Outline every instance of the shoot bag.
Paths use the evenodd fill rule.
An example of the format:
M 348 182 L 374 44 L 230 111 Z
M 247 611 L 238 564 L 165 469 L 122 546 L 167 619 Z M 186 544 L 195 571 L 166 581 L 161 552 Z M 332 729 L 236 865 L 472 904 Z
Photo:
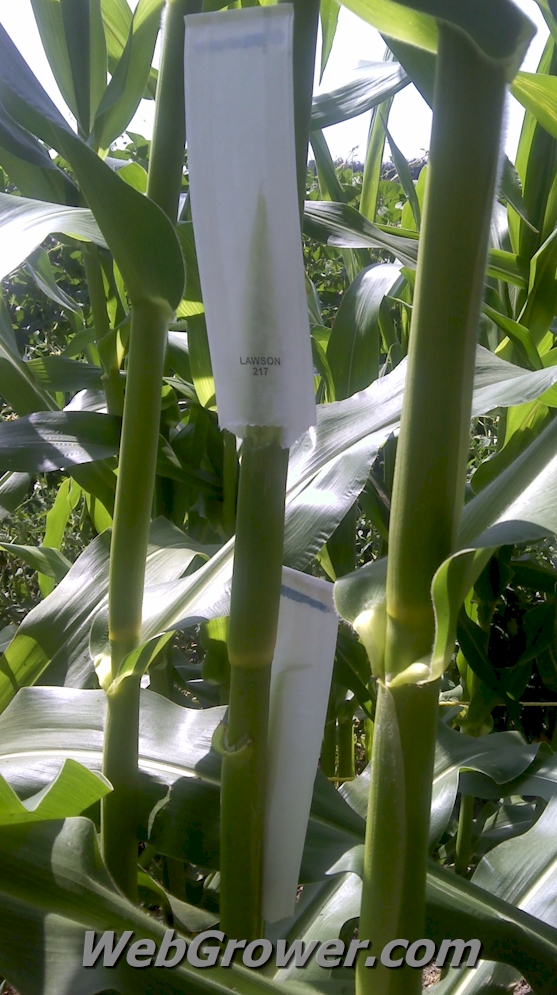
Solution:
M 268 751 L 268 771 L 264 847 L 263 888 L 263 916 L 266 921 L 275 922 L 294 914 L 298 881 L 326 715 L 337 639 L 338 619 L 333 602 L 333 584 L 288 568 L 284 568 L 277 637 L 271 675 Z
M 296 181 L 292 70 L 293 8 L 289 4 L 186 16 L 185 65 L 186 122 L 191 208 L 220 425 L 243 438 L 247 426 L 267 426 L 281 429 L 281 446 L 288 447 L 315 422 L 313 371 Z

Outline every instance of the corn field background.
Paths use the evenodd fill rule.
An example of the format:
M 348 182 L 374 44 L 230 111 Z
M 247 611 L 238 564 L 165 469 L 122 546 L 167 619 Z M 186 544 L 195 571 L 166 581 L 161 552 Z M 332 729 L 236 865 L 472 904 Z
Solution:
M 312 97 L 315 39 L 320 28 L 323 71 L 335 40 L 338 0 L 298 0 L 294 3 L 141 0 L 133 13 L 125 0 L 31 0 L 45 51 L 77 131 L 61 116 L 0 26 L 0 824 L 0 971 L 6 995 L 86 995 L 238 992 L 242 995 L 416 995 L 425 987 L 436 995 L 555 995 L 557 972 L 557 11 L 554 0 L 536 0 L 550 32 L 537 74 L 518 70 L 532 31 L 511 0 L 346 0 L 345 6 L 382 32 L 386 54 L 353 84 Z M 301 205 L 305 291 L 302 344 L 310 342 L 316 425 L 287 445 L 273 422 L 222 427 L 223 397 L 207 286 L 231 261 L 206 239 L 195 193 L 194 157 L 215 169 L 217 205 L 241 199 L 258 164 L 240 149 L 195 145 L 195 81 L 184 75 L 184 22 L 218 31 L 246 16 L 267 31 L 282 15 L 293 31 L 292 142 L 283 154 Z M 82 967 L 84 930 L 130 930 L 159 944 L 167 928 L 186 941 L 219 925 L 228 936 L 293 941 L 416 938 L 480 937 L 483 947 L 479 967 L 385 970 L 308 968 L 176 967 L 171 970 Z M 320 757 L 310 769 L 307 820 L 292 830 L 288 803 L 269 826 L 270 775 L 280 779 L 266 744 L 274 728 L 304 756 Z M 306 696 L 307 736 L 273 691 L 286 589 L 318 612 L 292 627 L 287 653 L 315 668 Z M 254 215 L 246 287 L 253 313 L 272 322 L 296 293 L 269 273 L 271 211 Z M 394 95 L 411 84 L 435 107 L 431 154 L 407 163 L 388 130 Z M 371 110 L 369 137 L 362 163 L 332 161 L 326 128 Z M 273 828 L 295 855 L 291 915 L 274 914 L 268 876 L 292 873 L 268 844 Z M 527 109 L 515 163 L 500 155 L 501 114 L 507 91 Z M 127 129 L 142 98 L 157 100 L 153 139 Z M 327 680 L 321 615 L 328 604 L 335 624 Z M 288 753 L 286 788 L 297 799 L 298 762 Z M 230 245 L 241 245 L 242 231 L 218 216 Z M 164 14 L 161 72 L 151 65 Z M 274 125 L 270 111 L 262 126 L 270 144 Z

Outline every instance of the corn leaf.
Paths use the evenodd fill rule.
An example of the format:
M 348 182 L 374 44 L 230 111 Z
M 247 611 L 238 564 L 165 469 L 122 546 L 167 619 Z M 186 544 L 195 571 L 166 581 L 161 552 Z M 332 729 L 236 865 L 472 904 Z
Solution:
M 4 778 L 0 776 L 0 827 L 21 825 L 65 818 L 79 815 L 105 795 L 111 790 L 111 785 L 102 774 L 95 774 L 86 767 L 72 759 L 68 758 L 53 781 L 41 790 L 22 801 Z
M 118 895 L 117 904 L 94 848 L 94 827 L 84 819 L 52 824 L 30 829 L 16 836 L 2 829 L 2 882 L 0 904 L 11 911 L 0 931 L 0 966 L 13 981 L 31 992 L 25 971 L 28 960 L 19 953 L 19 916 L 25 917 L 29 937 L 40 915 L 41 931 L 48 925 L 36 899 L 38 886 L 42 907 L 66 919 L 62 935 L 59 920 L 52 948 L 63 952 L 66 971 L 71 970 L 73 992 L 81 992 L 78 970 L 83 956 L 83 929 L 135 929 L 142 938 L 159 927 Z M 212 867 L 218 858 L 218 756 L 210 751 L 213 732 L 223 709 L 189 710 L 145 691 L 141 705 L 140 760 L 145 833 L 147 809 L 158 798 L 160 803 L 150 832 L 155 847 Z M 0 770 L 10 771 L 10 781 L 19 792 L 39 791 L 60 767 L 60 756 L 76 755 L 96 770 L 101 765 L 104 692 L 38 688 L 24 691 L 0 720 Z M 446 936 L 480 936 L 485 954 L 510 960 L 545 995 L 552 993 L 555 935 L 550 927 L 488 892 L 432 865 L 428 874 L 428 933 L 438 943 Z M 306 861 L 331 869 L 331 878 L 308 888 L 294 919 L 279 925 L 275 936 L 328 938 L 358 913 L 359 889 L 353 874 L 360 874 L 362 850 L 363 822 L 325 779 L 317 777 L 306 849 Z M 529 751 L 506 733 L 492 747 L 448 731 L 447 743 L 438 755 L 441 785 L 444 766 L 450 779 L 458 767 L 479 765 L 504 782 L 508 775 L 528 763 Z M 296 972 L 277 973 L 270 989 L 248 989 L 247 995 L 270 995 L 281 981 L 295 992 Z M 133 989 L 119 976 L 118 985 L 124 993 L 135 991 L 148 971 L 134 972 Z M 36 867 L 28 893 L 21 894 L 27 859 Z M 194 973 L 185 992 L 198 992 L 192 984 L 214 977 L 210 970 Z M 79 942 L 64 944 L 79 909 Z M 246 972 L 226 975 L 240 993 Z M 115 980 L 114 968 L 109 980 L 98 967 L 99 991 Z M 60 995 L 60 981 L 55 974 L 57 989 L 35 989 L 43 995 Z M 193 835 L 185 829 L 193 811 L 198 819 Z M 36 950 L 42 950 L 45 933 L 37 934 Z M 181 976 L 179 970 L 172 975 L 175 987 Z M 38 743 L 42 752 L 40 764 L 35 754 Z
M 394 3 L 389 0 L 340 0 L 344 5 L 384 34 L 430 52 L 435 52 L 437 47 L 437 18 L 451 23 L 469 35 L 487 58 L 501 63 L 507 70 L 510 80 L 514 76 L 520 65 L 535 31 L 530 21 L 509 0 L 494 0 L 487 6 L 480 0 L 404 0 L 400 3 Z
M 71 563 L 59 550 L 45 546 L 34 547 L 7 543 L 0 543 L 0 547 L 10 554 L 18 557 L 34 569 L 57 582 L 63 579 L 71 567 Z
M 557 80 L 555 76 L 542 73 L 535 73 L 519 72 L 511 87 L 511 93 L 553 138 L 557 138 Z
M 345 248 L 377 248 L 389 250 L 401 262 L 412 269 L 416 269 L 418 248 L 417 233 L 407 231 L 400 235 L 400 230 L 372 224 L 359 212 L 347 204 L 310 201 L 305 204 L 304 225 L 305 234 L 325 244 Z M 514 254 L 500 249 L 492 249 L 489 255 L 487 275 L 523 287 L 527 287 L 527 277 Z
M 106 149 L 125 131 L 136 111 L 151 77 L 151 65 L 160 25 L 161 13 L 165 0 L 140 0 L 130 22 L 124 46 L 116 57 L 114 53 L 119 50 L 114 37 L 124 38 L 125 33 L 124 22 L 127 18 L 120 9 L 120 4 L 103 4 L 103 14 L 109 37 L 109 60 L 112 76 L 99 107 L 94 125 L 94 137 L 99 148 Z
M 9 472 L 0 476 L 0 522 L 9 517 L 19 506 L 23 502 L 29 491 L 31 483 L 31 477 L 25 473 L 13 473 Z
M 132 12 L 126 0 L 101 0 L 101 6 L 107 44 L 109 73 L 113 76 L 129 40 L 130 30 L 132 26 Z M 158 74 L 157 70 L 151 69 L 148 85 L 144 94 L 147 99 L 154 99 L 155 91 Z
M 341 400 L 368 386 L 371 381 L 377 378 L 379 371 L 379 308 L 384 297 L 389 294 L 400 275 L 400 268 L 392 264 L 376 264 L 361 270 L 344 294 L 334 321 L 327 349 L 327 360 L 334 380 L 336 400 Z
M 333 43 L 337 28 L 340 6 L 338 0 L 321 0 L 320 9 L 320 15 L 322 38 L 321 60 L 320 73 L 320 80 L 322 79 L 332 48 Z
M 430 830 L 429 838 L 431 847 L 439 840 L 445 831 L 454 808 L 461 773 L 465 771 L 478 771 L 490 778 L 497 786 L 508 784 L 528 771 L 538 752 L 538 744 L 525 744 L 519 733 L 511 732 L 497 733 L 479 738 L 456 732 L 439 721 L 433 782 Z M 356 779 L 340 786 L 339 793 L 362 818 L 366 817 L 370 778 L 370 765 Z
M 87 201 L 123 275 L 132 302 L 147 298 L 166 300 L 171 308 L 175 308 L 181 299 L 184 282 L 184 271 L 181 251 L 172 224 L 157 206 L 121 180 L 94 152 L 88 145 L 75 135 L 31 72 L 4 29 L 0 27 L 0 101 L 13 118 L 48 144 L 56 148 L 70 164 Z
M 70 296 L 57 285 L 50 259 L 46 251 L 38 247 L 27 259 L 27 268 L 35 280 L 39 288 L 51 299 L 74 314 L 81 315 L 81 308 Z
M 88 644 L 94 615 L 107 606 L 110 533 L 104 533 L 90 544 L 52 594 L 28 614 L 3 657 L 5 668 L 0 675 L 0 708 L 4 708 L 13 697 L 18 687 L 35 683 L 48 667 L 48 681 L 73 686 L 86 686 L 94 678 Z M 197 555 L 205 551 L 164 519 L 152 524 L 150 545 L 147 559 L 146 586 L 160 591 L 160 585 L 176 583 Z M 159 624 L 146 638 L 160 631 L 164 626 Z M 192 610 L 197 608 L 192 598 Z M 189 582 L 195 581 L 195 574 Z
M 71 411 L 67 412 L 38 412 L 16 420 L 0 424 L 0 469 L 22 472 L 47 472 L 92 461 L 102 460 L 117 454 L 120 430 L 120 418 L 96 413 Z
M 554 927 L 551 933 L 546 929 L 545 934 L 549 943 L 553 934 L 553 965 L 550 960 L 544 976 L 532 982 L 537 992 L 550 991 L 549 984 L 554 972 L 557 939 L 556 890 L 556 877 L 554 870 L 557 860 L 557 846 L 554 830 L 554 824 L 557 802 L 552 800 L 533 827 L 520 837 L 500 844 L 481 860 L 471 880 L 487 895 L 494 896 L 519 908 L 549 926 Z M 447 976 L 438 988 L 440 995 L 459 992 L 463 995 L 477 995 L 492 986 L 505 986 L 519 979 L 520 973 L 514 969 L 487 961 L 479 964 L 475 971 L 470 974 L 464 983 L 460 972 L 450 968 Z M 533 930 L 526 928 L 521 936 L 519 949 L 526 961 L 528 947 L 532 939 Z
M 93 241 L 97 244 L 106 247 L 106 243 L 91 212 L 86 209 L 69 207 L 28 199 L 10 194 L 0 193 L 0 231 L 2 236 L 0 254 L 0 274 L 2 279 L 22 263 L 48 236 L 54 233 L 61 233 L 75 237 Z
M 370 70 L 364 76 L 333 91 L 317 95 L 313 99 L 311 119 L 311 130 L 320 130 L 350 119 L 368 111 L 392 96 L 408 85 L 409 80 L 402 67 L 390 61 L 370 64 Z
M 403 396 L 405 364 L 346 401 L 320 406 L 315 444 L 306 436 L 292 449 L 286 512 L 285 563 L 301 570 L 322 547 L 365 485 L 371 464 L 380 446 L 398 426 Z M 108 537 L 98 537 L 78 559 L 69 574 L 46 601 L 28 615 L 4 657 L 6 671 L 0 674 L 0 709 L 5 707 L 19 686 L 35 683 L 49 665 L 49 679 L 81 687 L 93 676 L 88 647 L 92 616 L 105 604 L 108 580 Z M 234 543 L 229 542 L 189 577 L 181 576 L 187 566 L 174 567 L 171 560 L 167 577 L 156 568 L 168 543 L 183 550 L 178 557 L 179 564 L 191 562 L 195 544 L 174 529 L 168 537 L 155 522 L 148 562 L 142 639 L 147 640 L 171 627 L 191 624 L 201 619 L 226 615 Z M 543 390 L 557 377 L 557 368 L 528 373 L 479 349 L 474 410 L 477 415 L 503 403 L 518 403 L 536 389 Z
M 28 361 L 27 365 L 39 385 L 46 390 L 75 394 L 78 390 L 89 389 L 103 390 L 102 369 L 94 365 L 69 359 L 62 356 L 43 356 Z
M 0 829 L 1 871 L 0 904 L 4 912 L 0 929 L 0 969 L 23 991 L 32 995 L 92 995 L 116 986 L 121 995 L 162 995 L 169 990 L 166 972 L 153 967 L 138 971 L 127 964 L 125 955 L 114 968 L 83 968 L 84 930 L 89 929 L 100 932 L 112 928 L 120 937 L 125 930 L 134 931 L 138 937 L 154 939 L 158 946 L 164 937 L 165 926 L 132 904 L 117 890 L 104 866 L 99 852 L 94 824 L 86 819 L 79 818 L 16 829 Z M 275 983 L 241 966 L 200 970 L 184 962 L 172 970 L 172 991 L 178 995 L 218 995 L 228 990 L 231 983 L 239 995 L 274 995 L 285 990 Z M 311 985 L 291 984 L 288 989 L 296 995 L 319 995 Z

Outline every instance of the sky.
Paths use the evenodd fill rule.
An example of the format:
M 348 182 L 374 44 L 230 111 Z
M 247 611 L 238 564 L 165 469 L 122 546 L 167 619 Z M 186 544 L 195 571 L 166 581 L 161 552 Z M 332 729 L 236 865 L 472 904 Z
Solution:
M 341 7 L 337 33 L 329 62 L 321 83 L 316 86 L 316 92 L 327 92 L 359 77 L 363 71 L 357 68 L 361 60 L 382 61 L 385 45 L 378 33 L 346 9 Z M 30 0 L 0 0 L 0 20 L 48 93 L 70 120 L 71 116 L 65 107 L 43 52 L 33 15 Z M 397 145 L 409 160 L 422 157 L 429 147 L 431 124 L 431 111 L 411 84 L 395 96 L 389 120 L 389 129 Z M 350 121 L 326 129 L 325 135 L 334 158 L 361 160 L 364 158 L 370 116 L 369 112 Z M 548 32 L 535 0 L 515 0 L 539 28 L 529 50 L 522 69 L 535 72 Z M 514 99 L 510 96 L 507 120 L 505 145 L 507 154 L 514 161 L 524 111 Z M 154 103 L 145 101 L 129 128 L 149 137 L 152 130 Z M 131 0 L 130 6 L 134 8 L 138 0 Z

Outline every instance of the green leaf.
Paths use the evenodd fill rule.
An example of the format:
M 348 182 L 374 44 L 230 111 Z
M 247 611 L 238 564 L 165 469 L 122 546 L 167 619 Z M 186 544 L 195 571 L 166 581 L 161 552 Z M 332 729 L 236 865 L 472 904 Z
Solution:
M 407 161 L 394 141 L 388 129 L 386 129 L 386 135 L 390 148 L 392 157 L 399 179 L 412 211 L 417 232 L 420 230 L 421 220 L 421 211 L 415 186 Z
M 315 442 L 306 435 L 291 450 L 285 532 L 285 563 L 298 569 L 310 563 L 362 491 L 379 448 L 399 424 L 405 376 L 404 362 L 388 375 L 374 382 L 368 389 L 342 402 L 319 406 Z M 77 560 L 69 574 L 46 601 L 28 615 L 4 658 L 6 670 L 0 673 L 0 708 L 5 706 L 20 685 L 35 683 L 50 662 L 49 679 L 81 686 L 93 675 L 87 647 L 92 617 L 105 601 L 108 581 L 108 536 L 98 538 Z M 147 640 L 173 626 L 192 624 L 202 618 L 218 617 L 227 613 L 227 588 L 231 575 L 233 543 L 229 542 L 191 576 L 181 577 L 197 546 L 169 525 L 171 536 L 160 535 L 161 524 L 155 522 L 146 582 L 143 639 Z M 497 359 L 485 350 L 478 349 L 474 413 L 475 417 L 501 404 L 516 404 L 537 390 L 547 389 L 547 376 L 557 377 L 557 368 L 529 373 Z M 180 569 L 174 568 L 166 546 L 178 544 Z M 154 565 L 166 556 L 169 560 L 168 575 L 157 573 Z
M 9 517 L 19 506 L 28 494 L 31 483 L 31 477 L 25 473 L 13 473 L 9 472 L 0 476 L 0 522 Z
M 35 280 L 39 289 L 63 308 L 81 317 L 81 308 L 70 296 L 57 285 L 49 256 L 44 249 L 38 247 L 27 259 L 27 268 Z
M 557 80 L 556 76 L 537 73 L 519 72 L 516 77 L 511 87 L 511 93 L 553 138 L 557 138 Z
M 510 161 L 506 155 L 504 158 L 500 184 L 500 194 L 515 211 L 529 229 L 537 234 L 537 231 L 529 220 L 526 205 L 522 195 L 522 187 L 515 167 Z
M 557 422 L 552 421 L 521 455 L 491 483 L 465 506 L 462 518 L 459 539 L 460 545 L 493 546 L 534 540 L 557 532 L 557 511 L 553 497 L 557 483 Z
M 103 968 L 102 962 L 93 968 L 83 967 L 84 932 L 88 929 L 99 933 L 113 929 L 120 938 L 126 930 L 134 931 L 135 937 L 153 939 L 158 948 L 164 936 L 165 926 L 130 902 L 117 890 L 100 857 L 94 824 L 83 817 L 17 829 L 7 828 L 0 829 L 0 904 L 3 912 L 0 930 L 0 969 L 27 995 L 60 995 L 64 990 L 76 995 L 91 995 L 115 988 L 124 995 L 166 995 L 169 991 L 168 974 L 152 966 L 139 971 L 128 965 L 124 955 L 113 968 Z M 184 959 L 180 965 L 172 969 L 171 988 L 173 995 L 224 995 L 232 986 L 239 995 L 278 995 L 285 990 L 279 984 L 235 963 L 229 968 L 210 968 L 200 971 Z M 319 995 L 318 989 L 308 984 L 290 982 L 289 989 L 294 995 Z
M 468 881 L 430 861 L 428 866 L 426 920 L 426 933 L 438 944 L 444 939 L 460 936 L 481 938 L 484 956 L 512 964 L 516 970 L 499 964 L 480 962 L 477 968 L 463 976 L 462 970 L 449 969 L 449 977 L 436 986 L 436 995 L 481 995 L 505 991 L 520 975 L 524 975 L 538 995 L 551 995 L 554 984 L 555 963 L 557 956 L 557 931 L 539 920 L 535 915 L 522 911 L 492 891 Z
M 107 458 L 117 454 L 119 444 L 120 418 L 89 412 L 71 411 L 67 412 L 39 412 L 13 421 L 0 423 L 0 467 L 5 470 L 34 473 L 51 471 Z
M 0 106 L 0 162 L 24 197 L 35 197 L 40 200 L 53 201 L 77 205 L 78 191 L 68 176 L 53 162 L 46 149 L 25 129 L 19 125 Z
M 51 69 L 63 98 L 75 117 L 79 119 L 79 112 L 75 89 L 72 67 L 64 26 L 62 5 L 61 0 L 31 0 L 33 11 L 43 46 Z M 88 121 L 88 114 L 84 129 L 89 134 Z
M 333 245 L 344 248 L 377 248 L 386 249 L 391 252 L 403 263 L 415 269 L 417 260 L 417 241 L 388 233 L 373 225 L 355 209 L 346 204 L 311 201 L 305 203 L 304 232 L 310 237 L 329 245 Z
M 108 573 L 110 534 L 104 533 L 92 542 L 76 561 L 69 572 L 50 595 L 27 615 L 12 642 L 2 657 L 4 670 L 0 666 L 0 711 L 11 701 L 18 688 L 35 683 L 48 670 L 43 679 L 72 686 L 87 686 L 93 678 L 93 667 L 89 651 L 90 630 L 95 614 L 106 606 L 108 593 Z M 188 598 L 184 596 L 184 588 L 189 589 L 192 614 L 202 615 L 203 601 L 203 577 L 198 580 L 194 574 L 185 581 L 179 580 L 198 554 L 207 555 L 206 551 L 165 520 L 159 519 L 152 524 L 146 569 L 146 589 L 152 588 L 155 594 L 163 589 L 161 603 L 147 592 L 144 606 L 146 630 L 145 639 L 158 634 L 179 618 L 171 598 L 171 587 L 182 596 L 181 609 L 188 608 Z M 213 594 L 211 603 L 217 600 Z M 153 631 L 147 631 L 150 623 Z
M 156 660 L 174 637 L 173 632 L 154 637 L 136 647 L 122 662 L 117 676 L 112 680 L 112 666 L 110 644 L 108 636 L 108 612 L 101 612 L 96 616 L 91 633 L 91 651 L 98 680 L 102 688 L 108 692 L 113 692 L 121 682 L 131 676 L 142 677 Z
M 321 0 L 320 7 L 321 34 L 322 40 L 320 75 L 321 82 L 332 48 L 337 28 L 340 6 L 338 0 Z
M 35 166 L 24 159 L 16 157 L 0 144 L 0 164 L 23 196 L 27 198 L 76 206 L 79 199 L 79 192 L 69 176 L 60 169 L 50 160 L 51 166 Z M 4 110 L 0 107 L 0 119 Z
M 61 356 L 42 356 L 28 361 L 26 365 L 31 371 L 38 384 L 46 390 L 74 394 L 81 389 L 103 390 L 104 384 L 102 377 L 103 372 L 101 368 L 84 362 L 77 361 Z
M 429 680 L 433 680 L 441 676 L 449 665 L 454 651 L 458 616 L 467 594 L 494 552 L 495 547 L 487 547 L 479 550 L 462 550 L 445 560 L 435 573 L 431 589 L 435 618 L 435 639 L 431 659 Z
M 166 300 L 170 308 L 176 308 L 182 296 L 184 273 L 182 255 L 173 227 L 168 219 L 156 205 L 125 183 L 80 139 L 74 134 L 29 69 L 3 28 L 0 32 L 0 101 L 13 118 L 48 144 L 56 148 L 70 164 L 87 201 L 123 275 L 132 302 L 148 299 Z
M 493 308 L 484 303 L 483 307 L 484 311 L 495 323 L 500 328 L 505 331 L 511 340 L 523 348 L 525 354 L 529 364 L 532 369 L 542 369 L 543 363 L 531 334 L 528 328 L 516 321 L 498 312 Z
M 383 34 L 425 49 L 430 52 L 437 52 L 437 27 L 433 18 L 410 8 L 410 4 L 404 5 L 386 0 L 339 0 L 343 5 Z
M 167 361 L 172 370 L 185 382 L 191 384 L 193 379 L 189 357 L 188 336 L 183 332 L 169 331 L 168 336 Z
M 188 348 L 191 373 L 197 396 L 201 405 L 210 408 L 214 408 L 216 401 L 215 387 L 204 313 L 189 318 L 187 325 L 188 329 Z
M 360 211 L 369 221 L 374 222 L 376 217 L 378 202 L 379 186 L 381 179 L 385 146 L 386 126 L 394 98 L 390 98 L 377 106 L 372 111 L 368 137 L 360 201 Z M 394 60 L 394 56 L 388 48 L 384 56 Z
M 2 236 L 0 254 L 0 276 L 3 278 L 22 263 L 50 234 L 59 233 L 92 241 L 99 245 L 106 247 L 106 243 L 91 212 L 87 209 L 68 207 L 57 204 L 50 204 L 9 194 L 0 193 L 0 232 Z
M 521 793 L 525 795 L 531 795 L 538 796 L 548 801 L 554 798 L 557 794 L 557 765 L 556 754 L 548 756 L 542 756 L 534 766 L 532 770 L 527 772 L 525 777 L 521 778 L 518 786 Z
M 481 860 L 471 881 L 486 893 L 518 907 L 548 926 L 557 927 L 556 902 L 557 897 L 555 867 L 557 863 L 557 844 L 554 831 L 554 825 L 557 802 L 552 800 L 531 830 L 517 838 L 500 844 Z M 478 966 L 466 987 L 466 995 L 478 995 L 491 985 L 497 984 L 502 987 L 519 979 L 519 974 L 514 970 L 485 961 Z M 461 991 L 462 975 L 454 969 L 449 969 L 447 977 L 439 987 L 440 995 L 447 995 Z M 550 973 L 541 973 L 533 983 L 536 990 L 549 992 Z M 523 950 L 533 938 L 531 929 L 524 932 L 519 945 Z M 554 950 L 552 973 L 554 978 L 555 951 Z M 557 932 L 554 928 L 552 934 L 557 941 Z M 551 933 L 544 935 L 550 940 Z
M 311 130 L 320 130 L 347 120 L 366 112 L 386 100 L 405 87 L 409 81 L 405 72 L 397 63 L 390 61 L 370 64 L 371 70 L 364 76 L 333 91 L 315 96 L 312 105 Z
M 94 137 L 99 148 L 106 149 L 125 131 L 136 111 L 151 77 L 151 65 L 160 25 L 161 13 L 165 0 L 140 0 L 131 19 L 123 49 L 115 44 L 115 33 L 122 39 L 125 33 L 124 22 L 127 18 L 120 9 L 120 4 L 109 5 L 103 2 L 103 13 L 107 29 L 112 78 L 100 104 L 94 126 Z
M 0 827 L 56 820 L 79 815 L 112 790 L 110 783 L 100 774 L 96 774 L 74 760 L 68 758 L 64 762 L 61 770 L 52 783 L 41 790 L 22 801 L 4 778 L 0 776 Z
M 101 0 L 101 5 L 107 43 L 109 71 L 112 76 L 115 72 L 129 39 L 130 29 L 132 25 L 132 12 L 126 0 Z M 155 89 L 158 76 L 157 70 L 152 69 L 147 87 L 144 96 L 148 99 L 153 99 L 155 95 Z
M 344 294 L 334 321 L 327 349 L 327 360 L 334 380 L 336 400 L 341 400 L 368 386 L 371 381 L 377 378 L 379 371 L 379 308 L 384 297 L 388 295 L 400 276 L 400 267 L 392 264 L 376 264 L 363 269 L 352 282 Z
M 41 169 L 58 172 L 57 168 L 48 154 L 47 150 L 38 142 L 36 138 L 14 121 L 2 108 L 0 112 L 0 144 L 12 157 L 20 159 L 26 163 Z
M 71 567 L 71 563 L 59 550 L 45 546 L 34 547 L 9 543 L 0 543 L 0 548 L 11 554 L 19 557 L 34 569 L 57 582 L 61 581 Z
M 203 310 L 202 303 L 202 296 L 193 226 L 192 221 L 179 223 L 177 227 L 177 233 L 184 256 L 186 271 L 186 284 L 184 292 L 184 298 L 177 310 L 178 316 L 188 317 Z M 192 310 L 192 304 L 201 305 L 196 311 Z
M 133 16 L 131 8 L 126 0 L 101 0 L 101 8 L 105 32 L 109 62 L 109 70 L 112 76 L 115 67 L 122 54 L 127 42 Z
M 100 930 L 133 928 L 142 937 L 162 928 L 114 891 L 99 861 L 92 824 L 83 819 L 21 831 L 17 837 L 2 829 L 0 902 L 12 912 L 3 918 L 0 933 L 0 967 L 24 991 L 40 992 L 27 983 L 28 957 L 20 956 L 19 935 L 29 938 L 38 923 L 35 950 L 40 952 L 49 920 L 42 908 L 56 915 L 56 939 L 51 949 L 63 952 L 63 967 L 73 964 L 72 992 L 81 992 L 77 971 L 82 959 L 84 927 Z M 159 696 L 143 692 L 139 759 L 144 776 L 142 797 L 147 801 L 145 775 L 149 776 L 161 802 L 168 784 L 180 787 L 182 807 L 172 805 L 173 792 L 158 810 L 152 829 L 154 846 L 169 842 L 168 831 L 180 840 L 181 854 L 196 852 L 204 866 L 211 866 L 217 854 L 206 849 L 218 841 L 218 757 L 210 752 L 211 735 L 223 709 L 193 710 L 174 705 Z M 0 721 L 0 756 L 10 763 L 12 777 L 21 789 L 39 790 L 63 752 L 86 751 L 93 766 L 101 762 L 104 693 L 42 688 L 24 691 Z M 538 986 L 549 963 L 553 975 L 555 944 L 553 930 L 505 902 L 431 865 L 428 875 L 428 930 L 437 943 L 446 936 L 481 936 L 485 953 L 510 958 Z M 295 920 L 279 926 L 277 935 L 304 936 L 313 921 L 316 936 L 323 938 L 319 921 L 322 913 L 327 930 L 337 931 L 342 922 L 357 915 L 360 894 L 352 875 L 360 870 L 359 857 L 364 847 L 350 850 L 363 839 L 363 822 L 324 778 L 317 778 L 305 858 L 319 859 L 322 867 L 331 867 L 335 875 L 302 898 Z M 253 995 L 271 995 L 274 983 L 251 972 L 229 973 L 226 983 L 241 993 L 244 976 L 268 987 L 254 989 Z M 125 994 L 138 991 L 149 970 L 134 973 L 129 990 L 125 979 L 118 977 L 118 986 Z M 493 759 L 485 758 L 490 770 L 504 776 L 510 771 L 497 765 L 509 763 L 502 750 L 493 750 Z M 214 973 L 193 971 L 184 992 L 193 993 Z M 60 995 L 56 963 L 51 957 L 49 964 L 55 987 L 41 990 L 42 995 Z M 109 981 L 99 967 L 99 989 L 115 982 L 114 968 Z M 79 914 L 79 942 L 67 945 Z M 181 810 L 184 825 L 177 827 L 169 816 Z M 450 749 L 458 751 L 457 734 L 449 733 Z M 476 750 L 490 749 L 485 740 L 473 743 Z M 180 969 L 173 973 L 173 986 L 180 985 Z M 553 990 L 546 984 L 538 990 L 547 995 Z M 159 992 L 150 977 L 149 993 Z M 296 992 L 291 975 L 287 982 L 290 991 Z M 26 922 L 26 933 L 21 934 L 20 918 Z M 41 763 L 36 756 L 37 743 L 41 748 Z M 346 852 L 343 869 L 338 858 Z M 184 797 L 190 802 L 184 814 Z M 41 910 L 36 895 L 43 897 Z M 305 901 L 314 899 L 315 908 Z
M 324 200 L 340 202 L 346 202 L 346 197 L 339 180 L 330 151 L 323 132 L 314 128 L 310 134 L 310 141 L 316 164 L 321 195 Z
M 403 235 L 397 233 L 397 229 L 388 229 L 384 226 L 372 225 L 366 218 L 353 208 L 346 204 L 311 201 L 305 203 L 304 226 L 305 234 L 325 244 L 337 246 L 341 248 L 378 248 L 388 250 L 403 263 L 413 269 L 416 268 L 418 247 L 417 234 L 407 232 Z M 502 250 L 490 250 L 487 275 L 525 288 L 528 280 L 520 268 L 516 255 Z
M 0 393 L 17 414 L 25 415 L 38 410 L 47 410 L 56 408 L 55 400 L 39 387 L 27 364 L 21 359 L 9 317 L 0 305 L 0 310 L 6 320 L 1 322 L 0 333 Z
M 532 764 L 538 751 L 538 744 L 525 744 L 518 732 L 495 733 L 489 736 L 475 737 L 451 730 L 441 720 L 438 725 L 435 761 L 432 790 L 431 817 L 429 836 L 430 847 L 434 846 L 445 832 L 455 805 L 461 773 L 465 771 L 478 771 L 490 778 L 497 785 L 505 785 L 524 775 Z M 366 817 L 370 778 L 370 765 L 356 779 L 340 786 L 339 793 L 362 818 Z
M 473 474 L 470 481 L 472 491 L 476 494 L 495 479 L 503 470 L 507 469 L 541 432 L 550 418 L 548 408 L 538 400 L 509 409 L 505 434 L 501 448 L 482 463 Z
M 50 548 L 55 552 L 60 551 L 68 521 L 72 513 L 75 509 L 82 495 L 82 488 L 72 478 L 66 478 L 60 485 L 54 502 L 46 517 L 46 527 L 44 541 L 44 546 Z M 60 581 L 67 571 L 66 569 L 61 576 L 53 577 L 43 571 L 39 576 L 39 584 L 43 598 L 52 592 L 56 582 Z M 67 568 L 72 567 L 69 562 Z
M 557 306 L 557 284 L 555 280 L 555 271 L 557 264 L 557 237 L 553 232 L 543 243 L 533 256 L 530 263 L 530 274 L 527 298 L 519 315 L 519 321 L 528 327 L 537 346 L 545 335 L 552 320 Z
M 507 0 L 493 0 L 487 8 L 482 0 L 468 0 L 467 4 L 459 0 L 405 0 L 401 3 L 394 3 L 389 0 L 341 0 L 342 3 L 384 34 L 433 53 L 437 47 L 437 33 L 436 18 L 449 22 L 470 36 L 486 57 L 502 64 L 507 70 L 508 78 L 512 79 L 520 65 L 535 31 L 534 27 L 516 6 Z
M 32 0 L 32 6 L 42 42 L 54 76 L 65 101 L 78 121 L 85 135 L 89 135 L 96 111 L 107 84 L 107 53 L 99 0 Z
M 215 731 L 224 714 L 222 707 L 200 709 L 184 707 L 146 690 L 140 697 L 139 763 L 141 774 L 139 837 L 152 842 L 158 852 L 208 867 L 218 867 L 219 841 L 219 792 L 221 757 L 211 747 Z M 42 687 L 22 690 L 0 719 L 0 769 L 22 795 L 39 791 L 58 771 L 63 756 L 79 757 L 94 771 L 101 770 L 105 706 L 105 692 Z M 317 770 L 303 872 L 304 881 L 318 881 L 335 859 L 356 843 L 363 842 L 365 823 Z

